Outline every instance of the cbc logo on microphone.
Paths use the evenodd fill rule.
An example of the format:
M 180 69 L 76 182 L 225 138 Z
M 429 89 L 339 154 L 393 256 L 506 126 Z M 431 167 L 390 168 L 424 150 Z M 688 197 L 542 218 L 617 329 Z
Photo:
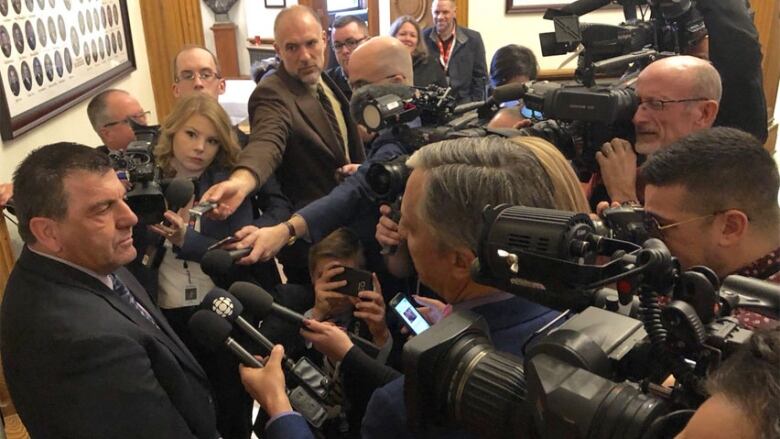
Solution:
M 225 297 L 219 297 L 212 302 L 212 309 L 215 313 L 224 318 L 229 316 L 233 314 L 234 306 L 232 302 L 229 298 Z

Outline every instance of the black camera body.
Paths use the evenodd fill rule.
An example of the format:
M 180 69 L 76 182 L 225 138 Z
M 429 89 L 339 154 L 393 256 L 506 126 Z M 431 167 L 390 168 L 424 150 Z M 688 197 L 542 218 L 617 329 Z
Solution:
M 121 180 L 126 181 L 129 187 L 126 196 L 126 202 L 131 209 L 138 217 L 139 223 L 144 224 L 153 224 L 161 222 L 167 205 L 163 190 L 161 178 L 161 171 L 155 162 L 154 149 L 158 140 L 160 127 L 141 125 L 129 120 L 136 137 L 123 151 L 112 151 L 109 155 L 111 165 L 116 171 Z

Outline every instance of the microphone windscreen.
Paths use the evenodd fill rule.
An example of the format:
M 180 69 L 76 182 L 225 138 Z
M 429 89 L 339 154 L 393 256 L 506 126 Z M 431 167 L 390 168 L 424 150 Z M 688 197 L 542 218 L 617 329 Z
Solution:
M 230 286 L 229 290 L 237 299 L 241 301 L 249 312 L 256 317 L 263 320 L 271 311 L 274 300 L 272 295 L 259 286 L 248 282 L 235 282 Z
M 183 178 L 174 178 L 169 184 L 165 191 L 164 195 L 167 202 L 169 210 L 176 211 L 180 209 L 188 203 L 194 194 L 194 186 L 191 180 Z
M 214 249 L 205 253 L 200 262 L 202 271 L 212 278 L 226 275 L 230 270 L 234 262 L 229 251 L 222 249 Z
M 200 309 L 207 309 L 212 311 L 220 317 L 233 321 L 243 312 L 243 306 L 240 300 L 230 293 L 220 288 L 213 288 L 204 298 L 200 305 Z
M 363 114 L 363 110 L 370 101 L 379 97 L 389 95 L 393 95 L 397 96 L 403 100 L 410 100 L 414 95 L 414 89 L 408 86 L 400 84 L 380 84 L 376 85 L 368 85 L 361 87 L 353 93 L 350 103 L 350 112 L 354 120 L 358 121 L 362 120 Z
M 521 99 L 525 95 L 526 89 L 525 85 L 522 83 L 510 83 L 497 87 L 493 92 L 491 97 L 494 102 L 501 103 Z
M 204 309 L 195 312 L 190 319 L 188 323 L 189 330 L 202 345 L 210 350 L 216 350 L 225 343 L 231 332 L 232 326 L 228 321 L 218 316 L 214 312 Z

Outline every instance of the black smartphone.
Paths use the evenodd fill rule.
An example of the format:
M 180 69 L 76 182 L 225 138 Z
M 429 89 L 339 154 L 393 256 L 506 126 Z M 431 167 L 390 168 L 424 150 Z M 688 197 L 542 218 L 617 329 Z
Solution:
M 336 275 L 330 280 L 333 282 L 345 280 L 348 282 L 345 286 L 335 289 L 335 291 L 346 295 L 357 297 L 360 291 L 373 290 L 373 286 L 372 273 L 364 270 L 344 266 L 344 272 Z
M 405 323 L 414 334 L 417 335 L 426 330 L 431 326 L 419 312 L 408 296 L 403 293 L 399 293 L 390 301 L 389 305 L 393 310 Z
M 227 245 L 238 241 L 238 238 L 235 237 L 231 235 L 224 238 L 216 242 L 208 247 L 207 250 L 208 251 Z

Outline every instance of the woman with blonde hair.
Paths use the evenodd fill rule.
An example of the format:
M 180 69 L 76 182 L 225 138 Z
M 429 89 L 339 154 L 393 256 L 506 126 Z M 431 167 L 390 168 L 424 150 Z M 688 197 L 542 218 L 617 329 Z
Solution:
M 413 64 L 414 86 L 423 87 L 433 84 L 443 87 L 447 87 L 447 80 L 446 75 L 440 64 L 434 58 L 430 57 L 425 44 L 422 39 L 422 33 L 419 23 L 411 16 L 405 15 L 397 18 L 392 24 L 390 30 L 390 35 L 396 38 L 407 46 L 412 57 Z
M 556 147 L 542 138 L 526 136 L 518 136 L 510 139 L 515 143 L 529 149 L 540 162 L 552 181 L 555 191 L 554 195 L 558 209 L 589 214 L 590 210 L 587 200 L 577 177 L 570 163 Z
M 246 198 L 233 214 L 224 220 L 216 220 L 203 216 L 193 223 L 188 212 L 192 202 L 178 212 L 168 211 L 164 214 L 167 222 L 149 226 L 151 231 L 163 237 L 154 248 L 151 267 L 157 270 L 157 302 L 171 326 L 205 369 L 215 391 L 218 429 L 223 437 L 248 437 L 251 433 L 251 399 L 244 395 L 237 372 L 237 361 L 227 351 L 211 353 L 203 349 L 190 334 L 187 323 L 205 296 L 216 285 L 226 289 L 235 280 L 253 281 L 271 289 L 281 281 L 273 262 L 248 266 L 233 266 L 229 273 L 216 273 L 212 278 L 201 269 L 200 261 L 211 246 L 244 227 L 272 226 L 287 219 L 290 214 L 289 201 L 282 195 L 277 183 L 273 181 L 264 185 L 254 196 Z M 160 139 L 154 150 L 156 164 L 161 168 L 164 177 L 188 178 L 194 181 L 195 189 L 194 200 L 198 200 L 209 187 L 228 178 L 240 150 L 235 132 L 226 113 L 214 98 L 200 93 L 196 93 L 179 99 L 161 127 Z

